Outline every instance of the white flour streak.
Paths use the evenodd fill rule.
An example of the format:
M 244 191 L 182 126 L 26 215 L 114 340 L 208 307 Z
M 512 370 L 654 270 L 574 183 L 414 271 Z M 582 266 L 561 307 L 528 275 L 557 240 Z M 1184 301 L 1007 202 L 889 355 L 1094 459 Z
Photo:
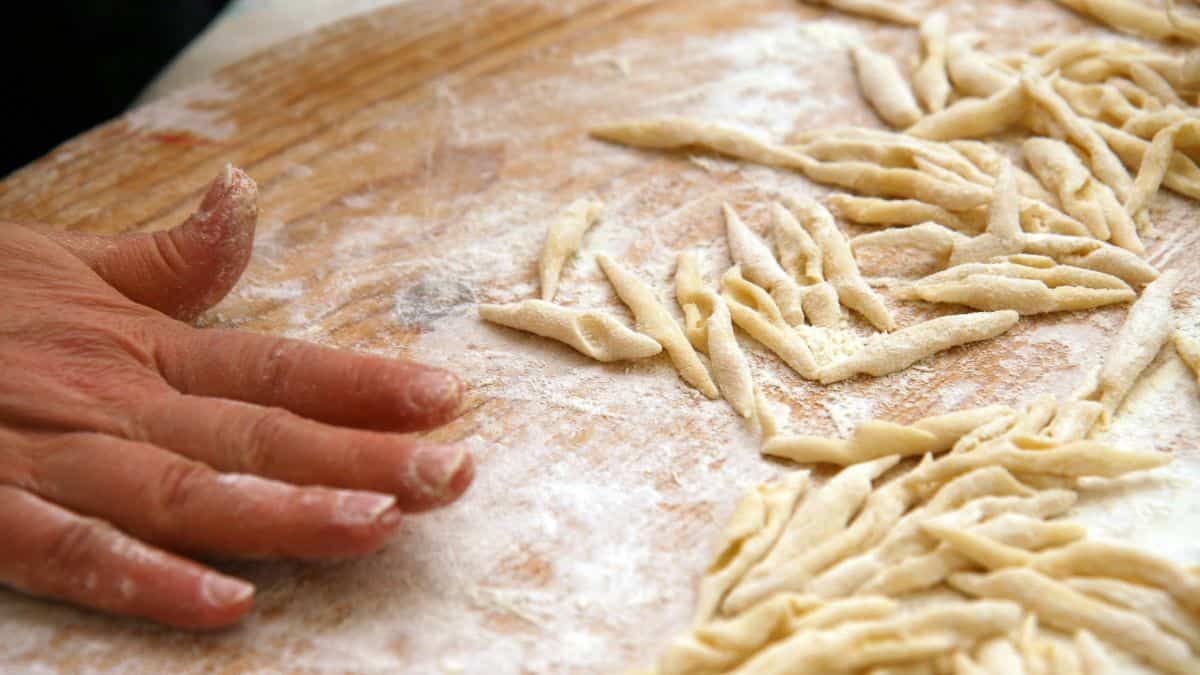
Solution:
M 167 97 L 139 107 L 128 113 L 124 118 L 131 130 L 144 133 L 177 133 L 184 132 L 213 141 L 221 141 L 232 137 L 237 129 L 236 123 L 226 118 L 223 112 L 205 107 L 235 98 L 237 94 L 214 79 L 208 79 Z

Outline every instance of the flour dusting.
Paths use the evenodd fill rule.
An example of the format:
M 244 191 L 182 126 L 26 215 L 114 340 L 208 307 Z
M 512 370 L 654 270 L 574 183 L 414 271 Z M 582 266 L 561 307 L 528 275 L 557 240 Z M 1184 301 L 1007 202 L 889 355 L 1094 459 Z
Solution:
M 219 141 L 228 139 L 236 133 L 238 125 L 219 110 L 205 108 L 206 104 L 218 103 L 236 98 L 239 94 L 215 79 L 208 79 L 166 97 L 141 106 L 126 114 L 124 119 L 131 130 L 142 133 L 176 133 L 185 132 L 204 139 Z

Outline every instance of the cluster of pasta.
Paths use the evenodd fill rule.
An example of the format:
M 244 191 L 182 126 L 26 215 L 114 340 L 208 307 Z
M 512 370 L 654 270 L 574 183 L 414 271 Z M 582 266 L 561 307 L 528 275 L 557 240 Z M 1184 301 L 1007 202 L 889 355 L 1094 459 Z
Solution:
M 723 397 L 740 416 L 758 420 L 765 454 L 805 464 L 834 464 L 845 468 L 818 487 L 804 470 L 752 489 L 735 511 L 702 583 L 692 631 L 669 645 L 653 673 L 670 674 L 897 673 L 1116 673 L 1133 662 L 1168 673 L 1200 673 L 1200 573 L 1132 548 L 1087 538 L 1084 527 L 1060 519 L 1076 502 L 1081 481 L 1112 478 L 1165 465 L 1169 454 L 1127 451 L 1087 439 L 1114 416 L 1133 385 L 1172 336 L 1171 295 L 1180 275 L 1160 272 L 1146 260 L 1142 238 L 1153 231 L 1149 204 L 1161 187 L 1200 200 L 1200 53 L 1179 56 L 1138 43 L 1078 39 L 1011 54 L 985 54 L 974 34 L 949 35 L 946 15 L 919 16 L 888 0 L 822 0 L 821 5 L 920 28 L 922 56 L 910 82 L 892 59 L 861 44 L 850 50 L 864 98 L 893 130 L 841 128 L 802 133 L 780 142 L 736 126 L 677 116 L 628 121 L 591 129 L 597 139 L 653 150 L 697 149 L 800 173 L 815 183 L 843 189 L 822 203 L 788 196 L 768 205 L 772 221 L 763 240 L 726 204 L 723 209 L 732 267 L 710 288 L 696 251 L 679 254 L 674 289 L 684 320 L 681 326 L 649 284 L 608 256 L 596 256 L 601 268 L 637 322 L 634 330 L 604 312 L 569 309 L 552 303 L 560 273 L 600 214 L 600 205 L 581 199 L 549 231 L 541 265 L 543 299 L 480 307 L 483 319 L 557 339 L 601 361 L 646 358 L 665 350 L 682 378 L 710 398 Z M 881 420 L 863 422 L 845 439 L 783 434 L 768 412 L 734 332 L 739 327 L 803 378 L 828 384 L 859 375 L 888 375 L 947 348 L 1003 334 L 1024 315 L 1088 309 L 1134 302 L 1106 360 L 1077 393 L 1063 401 L 1047 395 L 1017 407 L 992 406 L 932 416 L 907 425 Z M 1130 0 L 1059 0 L 1063 4 L 1138 36 L 1200 42 L 1200 23 L 1175 10 L 1154 11 Z M 918 279 L 867 279 L 857 256 L 876 247 L 916 248 L 936 258 L 941 269 Z M 818 359 L 808 335 L 845 325 L 844 306 L 878 331 L 847 356 Z M 974 310 L 900 328 L 878 288 L 886 285 L 898 299 L 963 306 Z M 1174 349 L 1200 375 L 1200 343 L 1175 333 Z M 984 139 L 1019 132 L 1021 166 Z M 882 228 L 850 239 L 838 228 L 833 211 L 849 222 Z
M 766 347 L 803 378 L 828 384 L 860 374 L 880 376 L 895 372 L 944 349 L 1000 335 L 1017 323 L 1018 313 L 1008 309 L 942 317 L 899 329 L 887 305 L 862 277 L 848 241 L 825 208 L 815 201 L 796 198 L 770 204 L 774 219 L 771 234 L 779 256 L 744 223 L 732 207 L 724 205 L 728 247 L 735 264 L 722 276 L 719 294 L 705 285 L 696 251 L 686 251 L 678 257 L 675 294 L 685 320 L 681 327 L 647 283 L 605 254 L 596 258 L 617 294 L 635 315 L 636 331 L 604 312 L 572 309 L 551 302 L 564 261 L 578 250 L 583 234 L 599 215 L 599 204 L 584 200 L 574 203 L 550 229 L 541 262 L 543 298 L 503 305 L 485 304 L 479 306 L 481 319 L 556 339 L 599 361 L 645 358 L 665 350 L 683 380 L 710 398 L 724 397 L 741 417 L 757 419 L 764 432 L 774 428 L 755 386 L 749 365 L 734 333 L 735 325 Z M 836 327 L 843 322 L 842 304 L 858 312 L 881 331 L 850 356 L 821 365 L 798 326 Z M 1011 228 L 1016 226 L 1012 191 L 1005 191 L 992 211 Z
M 945 14 L 934 14 L 920 23 L 923 54 L 910 86 L 893 60 L 860 44 L 851 50 L 863 94 L 884 121 L 905 131 L 839 128 L 802 133 L 781 144 L 735 126 L 675 116 L 621 122 L 591 129 L 593 137 L 630 146 L 657 149 L 697 148 L 756 163 L 798 171 L 814 182 L 852 191 L 829 196 L 828 203 L 848 222 L 889 227 L 854 238 L 848 253 L 828 211 L 816 202 L 791 200 L 786 209 L 774 204 L 773 236 L 782 266 L 726 208 L 731 255 L 741 268 L 723 278 L 724 300 L 749 299 L 771 325 L 757 328 L 730 307 L 735 322 L 806 378 L 829 383 L 862 373 L 882 376 L 946 347 L 1001 334 L 1021 315 L 1088 309 L 1131 301 L 1159 272 L 1144 259 L 1143 235 L 1151 230 L 1148 204 L 1162 185 L 1190 198 L 1200 198 L 1200 110 L 1186 101 L 1200 93 L 1200 55 L 1177 57 L 1140 45 L 1081 39 L 1020 54 L 993 56 L 977 51 L 974 35 L 948 35 Z M 877 279 L 873 283 L 893 287 L 897 298 L 970 307 L 982 312 L 940 319 L 872 338 L 858 355 L 817 369 L 787 327 L 808 320 L 818 326 L 830 325 L 831 287 L 844 305 L 858 311 L 881 332 L 896 329 L 890 312 L 861 276 L 855 255 L 878 246 L 917 248 L 938 257 L 944 270 L 914 281 Z M 1000 149 L 978 139 L 1021 129 L 1034 134 L 1020 146 L 1026 169 L 1011 163 Z M 810 233 L 822 233 L 820 264 L 813 266 L 812 241 L 787 236 L 789 213 Z M 697 291 L 679 299 L 692 322 L 713 314 L 690 300 L 703 295 Z M 854 10 L 876 15 L 891 3 L 855 3 Z M 735 407 L 745 415 L 747 395 Z
M 1153 40 L 1168 41 L 1175 40 L 1200 44 L 1200 20 L 1188 16 L 1178 11 L 1175 0 L 1166 0 L 1165 5 L 1161 10 L 1156 10 L 1136 0 L 1055 0 L 1060 4 L 1080 13 L 1091 17 L 1119 31 Z M 810 4 L 823 5 L 844 12 L 893 23 L 914 26 L 920 23 L 920 17 L 903 3 L 896 0 L 804 0 Z
M 806 463 L 832 463 L 847 466 L 817 488 L 804 470 L 749 490 L 724 530 L 713 564 L 705 571 L 691 632 L 671 642 L 653 672 L 662 675 L 823 673 L 1088 674 L 1122 673 L 1134 660 L 1161 673 L 1200 673 L 1200 574 L 1134 548 L 1089 538 L 1083 526 L 1060 519 L 1076 502 L 1081 481 L 1113 478 L 1166 465 L 1169 454 L 1125 451 L 1086 438 L 1116 411 L 1137 379 L 1171 338 L 1170 297 L 1178 276 L 1169 272 L 1146 288 L 1110 349 L 1104 367 L 1066 401 L 1043 395 L 1018 408 L 996 406 L 958 411 L 903 425 L 877 420 L 862 423 L 848 439 L 778 436 L 768 440 L 766 452 Z M 898 468 L 903 458 L 916 456 L 922 461 Z

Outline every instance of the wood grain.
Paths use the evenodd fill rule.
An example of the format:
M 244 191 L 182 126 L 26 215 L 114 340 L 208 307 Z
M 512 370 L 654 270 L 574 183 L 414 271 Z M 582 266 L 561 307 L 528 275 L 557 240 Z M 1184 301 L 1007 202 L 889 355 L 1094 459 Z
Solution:
M 632 116 L 670 112 L 738 122 L 779 134 L 843 124 L 878 125 L 856 91 L 844 45 L 860 38 L 905 60 L 915 52 L 915 32 L 821 11 L 790 0 L 611 0 L 455 2 L 418 0 L 330 26 L 227 68 L 208 82 L 98 128 L 0 182 L 0 219 L 49 222 L 92 233 L 155 230 L 177 223 L 193 208 L 205 184 L 227 162 L 245 168 L 260 184 L 262 218 L 256 254 L 240 287 L 200 324 L 244 328 L 447 365 L 472 382 L 472 410 L 437 436 L 468 439 L 481 462 L 478 481 L 460 506 L 412 520 L 395 545 L 368 560 L 333 564 L 249 563 L 223 565 L 259 584 L 257 615 L 237 630 L 215 635 L 184 635 L 0 592 L 0 632 L 12 641 L 0 655 L 0 670 L 163 672 L 455 672 L 609 672 L 651 660 L 664 640 L 686 625 L 696 583 L 719 525 L 742 488 L 788 467 L 759 459 L 755 435 L 721 402 L 708 402 L 678 381 L 664 356 L 632 364 L 600 365 L 547 341 L 479 324 L 473 305 L 535 296 L 537 255 L 546 224 L 570 201 L 590 193 L 610 205 L 579 259 L 566 267 L 559 301 L 622 312 L 593 259 L 601 251 L 627 262 L 668 298 L 674 255 L 686 246 L 703 248 L 714 271 L 727 264 L 719 204 L 732 201 L 754 229 L 768 222 L 764 201 L 785 191 L 821 197 L 826 191 L 794 175 L 721 161 L 709 172 L 678 155 L 635 152 L 587 139 L 588 125 Z M 1035 392 L 1068 393 L 1098 361 L 1124 309 L 1027 319 L 1005 338 L 953 351 L 895 376 L 822 387 L 798 379 L 761 348 L 746 342 L 757 379 L 794 432 L 828 434 L 858 419 L 879 416 L 904 422 L 961 406 L 1016 402 Z M 949 4 L 952 30 L 993 30 L 992 45 L 1007 47 L 1096 28 L 1045 1 Z M 1130 439 L 1187 456 L 1200 438 L 1195 386 L 1167 355 L 1156 368 L 1168 376 L 1143 396 L 1154 428 L 1122 431 Z M 1200 262 L 1186 252 L 1197 245 L 1196 206 L 1167 195 L 1152 205 L 1160 230 L 1150 247 L 1154 262 L 1186 271 L 1178 303 L 1184 321 L 1200 322 L 1192 306 Z M 901 325 L 944 310 L 894 303 Z

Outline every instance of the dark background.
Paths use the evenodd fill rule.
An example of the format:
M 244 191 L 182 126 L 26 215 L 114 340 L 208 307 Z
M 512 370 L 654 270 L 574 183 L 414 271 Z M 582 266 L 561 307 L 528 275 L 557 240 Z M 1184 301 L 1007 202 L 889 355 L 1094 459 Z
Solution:
M 42 156 L 61 143 L 122 113 L 150 81 L 219 13 L 229 0 L 22 0 L 5 4 L 0 22 L 0 120 L 0 178 Z

